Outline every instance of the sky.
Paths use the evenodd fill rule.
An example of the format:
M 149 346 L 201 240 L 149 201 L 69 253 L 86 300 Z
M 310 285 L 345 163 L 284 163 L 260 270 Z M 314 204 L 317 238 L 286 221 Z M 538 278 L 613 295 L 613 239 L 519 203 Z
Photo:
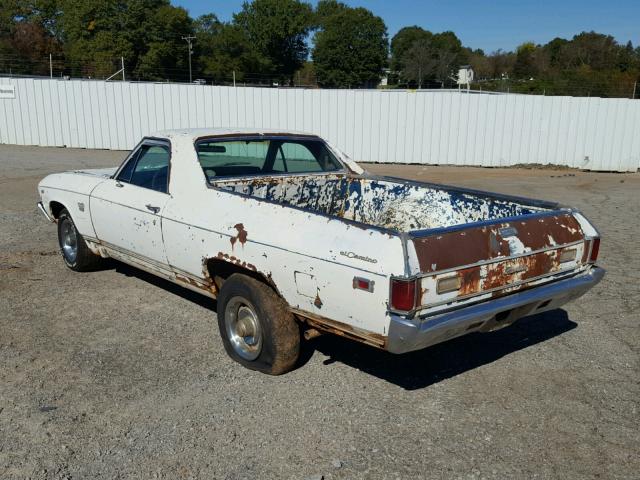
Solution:
M 632 41 L 634 46 L 640 45 L 640 0 L 533 0 L 529 1 L 507 0 L 461 0 L 457 1 L 399 0 L 341 0 L 351 6 L 364 6 L 385 20 L 390 38 L 400 29 L 405 26 L 417 25 L 433 32 L 454 31 L 466 47 L 480 48 L 489 53 L 499 49 L 510 50 L 527 41 L 543 44 L 557 37 L 569 38 L 582 31 L 595 31 L 612 35 L 622 44 Z M 193 18 L 205 13 L 216 13 L 221 20 L 230 21 L 234 12 L 240 11 L 243 0 L 171 0 L 172 4 L 186 8 Z

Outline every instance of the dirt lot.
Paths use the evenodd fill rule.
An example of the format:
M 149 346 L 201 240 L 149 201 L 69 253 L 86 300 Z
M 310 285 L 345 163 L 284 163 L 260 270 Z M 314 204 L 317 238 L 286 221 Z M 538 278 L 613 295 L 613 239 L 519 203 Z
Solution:
M 0 478 L 199 478 L 214 479 L 491 478 L 640 478 L 640 358 L 640 275 L 640 174 L 600 174 L 562 170 L 490 169 L 369 165 L 371 171 L 559 201 L 581 208 L 602 230 L 601 264 L 609 270 L 605 281 L 580 302 L 560 310 L 523 320 L 500 332 L 469 336 L 413 354 L 395 356 L 329 336 L 312 341 L 304 365 L 288 375 L 273 378 L 246 370 L 229 360 L 218 337 L 214 302 L 120 264 L 107 271 L 79 275 L 65 268 L 57 252 L 55 226 L 46 223 L 35 208 L 37 182 L 47 173 L 73 168 L 117 165 L 124 153 L 114 152 L 0 146 Z

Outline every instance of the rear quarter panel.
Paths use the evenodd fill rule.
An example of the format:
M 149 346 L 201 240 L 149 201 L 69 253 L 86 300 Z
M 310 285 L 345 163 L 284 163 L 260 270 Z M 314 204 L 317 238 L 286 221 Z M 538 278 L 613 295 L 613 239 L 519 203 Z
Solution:
M 364 229 L 341 220 L 238 195 L 208 187 L 191 142 L 179 138 L 172 139 L 173 153 L 170 191 L 172 195 L 163 215 L 163 235 L 169 262 L 176 271 L 203 278 L 205 264 L 209 258 L 221 259 L 259 272 L 274 283 L 279 292 L 292 307 L 381 335 L 386 335 L 389 322 L 387 311 L 389 275 L 403 275 L 405 261 L 401 238 L 375 229 Z M 373 293 L 354 289 L 352 280 L 355 276 L 367 278 L 375 282 Z

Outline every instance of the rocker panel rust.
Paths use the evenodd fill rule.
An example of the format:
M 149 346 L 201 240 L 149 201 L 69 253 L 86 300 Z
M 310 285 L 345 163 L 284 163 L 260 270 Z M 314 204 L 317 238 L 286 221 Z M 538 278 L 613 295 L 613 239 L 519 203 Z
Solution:
M 380 349 L 385 349 L 387 337 L 360 329 L 347 324 L 330 319 L 295 308 L 290 309 L 299 320 L 318 330 L 334 334 L 360 342 Z

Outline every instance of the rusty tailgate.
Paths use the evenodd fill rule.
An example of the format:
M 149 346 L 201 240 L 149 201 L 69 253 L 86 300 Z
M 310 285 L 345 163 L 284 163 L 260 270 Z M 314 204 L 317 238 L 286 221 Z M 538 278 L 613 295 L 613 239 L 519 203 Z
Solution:
M 589 241 L 579 223 L 570 211 L 556 211 L 522 218 L 498 221 L 494 223 L 457 228 L 453 230 L 419 234 L 412 238 L 422 278 L 422 292 L 420 304 L 431 304 L 492 292 L 497 295 L 506 289 L 510 291 L 526 287 L 529 282 L 564 271 L 575 269 L 588 262 Z M 459 289 L 443 296 L 435 290 L 439 279 L 456 275 L 459 280 Z

